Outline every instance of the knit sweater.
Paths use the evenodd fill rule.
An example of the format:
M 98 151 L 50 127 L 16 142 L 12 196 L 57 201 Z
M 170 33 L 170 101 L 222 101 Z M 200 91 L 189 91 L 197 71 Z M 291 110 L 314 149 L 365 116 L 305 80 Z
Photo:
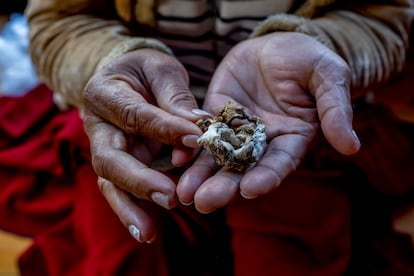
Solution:
M 80 106 L 82 102 L 81 97 L 84 86 L 93 73 L 115 58 L 127 52 L 146 47 L 155 48 L 177 57 L 187 69 L 192 80 L 207 83 L 215 68 L 227 51 L 241 40 L 273 32 L 282 31 L 300 32 L 312 36 L 344 58 L 352 70 L 352 86 L 356 92 L 388 80 L 402 69 L 408 44 L 411 23 L 414 17 L 414 2 L 409 0 L 381 1 L 350 1 L 316 0 L 301 1 L 287 0 L 248 0 L 242 1 L 220 0 L 142 0 L 138 1 L 122 0 L 31 0 L 25 13 L 30 23 L 30 52 L 41 79 L 55 91 L 55 100 L 61 107 L 70 106 Z

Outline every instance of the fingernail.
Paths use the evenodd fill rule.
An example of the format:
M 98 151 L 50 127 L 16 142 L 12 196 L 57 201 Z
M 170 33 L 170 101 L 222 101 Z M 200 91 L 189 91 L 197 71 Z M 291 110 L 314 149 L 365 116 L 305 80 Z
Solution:
M 189 206 L 193 204 L 194 201 L 186 202 L 185 202 L 181 200 L 180 199 L 180 203 L 185 206 Z
M 242 191 L 240 191 L 241 196 L 246 199 L 253 199 L 257 197 L 257 195 L 248 195 L 246 194 Z
M 166 209 L 171 209 L 169 202 L 169 197 L 159 192 L 155 192 L 151 195 L 151 199 L 156 203 L 162 207 Z
M 359 141 L 359 138 L 355 130 L 352 130 L 352 133 L 355 139 Z
M 211 118 L 214 116 L 208 112 L 201 109 L 192 109 L 192 113 L 194 113 L 196 115 L 204 117 Z
M 130 225 L 128 228 L 129 232 L 132 236 L 135 239 L 140 242 L 143 242 L 139 239 L 141 238 L 140 235 L 140 230 L 134 225 Z
M 197 142 L 197 139 L 200 137 L 196 135 L 184 135 L 181 140 L 184 146 L 191 148 L 198 148 L 199 146 Z
M 208 214 L 216 210 L 217 209 L 213 208 L 208 210 L 202 210 L 198 208 L 196 207 L 198 206 L 195 206 L 197 211 L 202 214 Z

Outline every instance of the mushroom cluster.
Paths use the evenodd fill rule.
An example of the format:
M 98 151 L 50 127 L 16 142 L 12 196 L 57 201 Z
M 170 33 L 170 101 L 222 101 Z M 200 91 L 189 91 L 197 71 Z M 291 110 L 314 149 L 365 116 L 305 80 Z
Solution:
M 226 167 L 234 169 L 238 171 L 242 171 L 258 160 L 263 154 L 266 144 L 265 126 L 259 117 L 246 114 L 242 106 L 232 100 L 224 106 L 216 117 L 198 121 L 197 125 L 201 128 L 204 133 L 197 140 L 198 144 L 204 148 L 214 156 L 217 164 Z

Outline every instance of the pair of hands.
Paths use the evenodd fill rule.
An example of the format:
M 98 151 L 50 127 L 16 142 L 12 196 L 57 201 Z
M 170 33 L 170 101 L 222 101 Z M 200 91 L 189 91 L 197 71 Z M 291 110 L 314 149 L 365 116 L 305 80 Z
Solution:
M 203 108 L 214 115 L 231 99 L 237 101 L 251 114 L 259 116 L 265 124 L 268 143 L 265 153 L 253 168 L 241 173 L 218 167 L 212 157 L 204 151 L 195 159 L 198 152 L 197 137 L 202 134 L 194 122 L 203 117 L 203 113 L 198 107 L 195 99 L 189 89 L 187 73 L 182 65 L 173 57 L 152 49 L 142 49 L 125 54 L 94 75 L 88 83 L 84 92 L 83 120 L 85 129 L 91 143 L 92 164 L 99 177 L 98 184 L 104 196 L 122 222 L 140 242 L 152 242 L 156 236 L 156 226 L 147 209 L 146 202 L 152 201 L 167 209 L 175 207 L 179 201 L 184 204 L 193 203 L 200 212 L 207 213 L 224 206 L 239 194 L 247 198 L 252 198 L 268 193 L 278 187 L 284 178 L 296 168 L 319 127 L 333 147 L 343 154 L 355 154 L 361 145 L 352 128 L 352 111 L 350 99 L 350 72 L 346 63 L 337 55 L 311 37 L 302 33 L 275 33 L 241 42 L 230 51 L 218 67 L 210 83 Z M 172 165 L 192 164 L 176 182 L 165 173 L 150 168 L 150 164 L 158 157 L 164 144 L 172 145 Z

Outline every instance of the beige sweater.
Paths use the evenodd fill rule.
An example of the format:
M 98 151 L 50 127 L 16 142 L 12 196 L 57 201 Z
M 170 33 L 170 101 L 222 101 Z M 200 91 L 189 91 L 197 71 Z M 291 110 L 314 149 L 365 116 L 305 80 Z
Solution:
M 136 1 L 124 0 L 33 0 L 29 2 L 26 13 L 30 26 L 31 54 L 40 78 L 54 90 L 56 102 L 61 106 L 78 106 L 82 104 L 81 95 L 85 84 L 94 72 L 114 58 L 126 52 L 145 47 L 152 47 L 174 55 L 176 49 L 184 50 L 195 46 L 194 41 L 179 40 L 175 45 L 170 38 L 172 34 L 169 26 L 184 26 L 193 30 L 204 30 L 210 26 L 215 26 L 215 36 L 222 40 L 224 34 L 233 34 L 241 30 L 251 31 L 250 36 L 259 36 L 266 33 L 278 31 L 290 31 L 301 32 L 314 37 L 335 51 L 347 61 L 353 72 L 353 86 L 356 91 L 388 80 L 402 69 L 408 45 L 411 22 L 414 17 L 414 2 L 409 0 L 381 1 L 351 1 L 317 0 L 299 1 L 287 0 L 283 2 L 286 7 L 284 11 L 275 6 L 276 0 L 252 0 L 240 2 L 248 8 L 236 9 L 232 6 L 235 2 L 223 0 L 219 1 L 145 0 Z M 191 3 L 192 21 L 184 16 L 189 2 Z M 212 2 L 218 3 L 214 10 L 207 4 Z M 157 33 L 157 38 L 149 36 L 152 32 Z M 229 31 L 236 23 L 241 25 Z M 243 39 L 243 34 L 234 39 Z M 247 7 L 251 3 L 254 10 Z M 203 36 L 195 34 L 195 39 Z M 208 25 L 212 18 L 214 23 Z M 263 9 L 255 9 L 263 5 Z M 263 11 L 270 11 L 266 15 Z M 290 3 L 288 8 L 285 3 Z

